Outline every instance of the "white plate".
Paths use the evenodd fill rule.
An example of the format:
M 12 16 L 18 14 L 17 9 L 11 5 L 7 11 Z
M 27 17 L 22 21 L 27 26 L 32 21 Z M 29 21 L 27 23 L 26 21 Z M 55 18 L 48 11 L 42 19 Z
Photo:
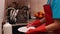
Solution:
M 17 29 L 19 30 L 17 31 L 22 32 L 26 32 L 30 29 L 35 29 L 35 27 L 28 27 L 30 28 L 25 27 L 21 27 Z

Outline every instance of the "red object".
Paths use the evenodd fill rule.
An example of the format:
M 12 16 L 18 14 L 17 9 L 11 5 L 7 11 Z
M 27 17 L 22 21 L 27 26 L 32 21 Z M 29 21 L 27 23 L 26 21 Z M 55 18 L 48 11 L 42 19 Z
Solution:
M 42 24 L 42 25 L 36 28 L 35 30 L 37 30 L 39 32 L 46 32 L 46 27 L 45 29 L 46 25 L 47 24 Z
M 31 23 L 28 24 L 27 27 L 33 26 L 37 26 L 36 27 L 40 25 L 41 25 L 40 20 L 38 19 L 36 20 L 35 20 Z
M 44 24 L 40 26 L 35 29 L 31 29 L 25 34 L 39 34 L 41 32 L 45 32 L 46 31 L 45 24 Z
M 51 8 L 49 4 L 45 4 L 47 5 L 44 5 L 45 16 L 46 20 L 46 24 L 48 25 L 54 22 L 53 18 L 52 17 L 52 12 Z

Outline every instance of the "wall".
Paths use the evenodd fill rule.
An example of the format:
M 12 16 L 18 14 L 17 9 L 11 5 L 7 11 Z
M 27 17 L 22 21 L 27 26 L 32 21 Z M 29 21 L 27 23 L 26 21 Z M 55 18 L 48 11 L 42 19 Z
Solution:
M 31 0 L 30 5 L 31 3 L 31 9 L 32 15 L 37 12 L 41 10 L 43 10 L 43 5 L 46 4 L 47 0 Z
M 2 34 L 2 29 L 1 26 L 2 28 L 2 23 L 4 15 L 4 0 L 0 0 L 0 34 Z
M 41 10 L 43 10 L 43 5 L 47 3 L 45 2 L 48 0 L 30 0 L 29 1 L 31 5 L 30 4 L 31 8 L 31 11 L 32 15 L 37 12 Z M 8 3 L 9 6 L 11 2 L 15 1 L 20 4 L 18 5 L 20 6 L 25 3 L 26 4 L 28 2 L 25 2 L 29 0 L 9 0 L 10 1 L 6 0 L 6 7 Z
M 9 6 L 11 6 L 12 2 L 14 2 L 18 3 L 19 7 L 24 6 L 22 5 L 27 5 L 28 1 L 29 0 L 6 0 L 5 4 L 6 2 L 6 7 Z

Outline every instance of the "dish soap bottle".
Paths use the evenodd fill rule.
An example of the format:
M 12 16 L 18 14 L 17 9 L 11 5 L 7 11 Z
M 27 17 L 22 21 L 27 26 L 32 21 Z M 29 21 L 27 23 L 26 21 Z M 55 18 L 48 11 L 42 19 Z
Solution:
M 3 26 L 3 30 L 4 34 L 12 34 L 12 26 L 13 25 L 9 24 L 9 22 L 6 22 Z

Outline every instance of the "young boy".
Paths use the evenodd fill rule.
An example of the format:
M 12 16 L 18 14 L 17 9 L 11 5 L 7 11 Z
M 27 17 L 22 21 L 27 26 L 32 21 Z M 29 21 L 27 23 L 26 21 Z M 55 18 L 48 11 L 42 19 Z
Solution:
M 43 25 L 40 26 L 35 29 L 30 30 L 25 34 L 40 34 L 37 32 L 42 32 L 51 31 L 55 31 L 55 34 L 60 34 L 60 25 L 59 27 L 60 23 L 60 3 L 59 5 L 60 1 L 60 0 L 51 0 L 51 2 L 50 6 L 51 4 L 52 11 L 52 15 L 54 16 L 52 16 L 54 20 L 54 22 L 48 25 L 47 26 L 43 24 Z M 50 1 L 50 0 L 48 0 L 48 3 L 50 3 Z M 48 17 L 49 17 L 49 16 L 48 15 Z

